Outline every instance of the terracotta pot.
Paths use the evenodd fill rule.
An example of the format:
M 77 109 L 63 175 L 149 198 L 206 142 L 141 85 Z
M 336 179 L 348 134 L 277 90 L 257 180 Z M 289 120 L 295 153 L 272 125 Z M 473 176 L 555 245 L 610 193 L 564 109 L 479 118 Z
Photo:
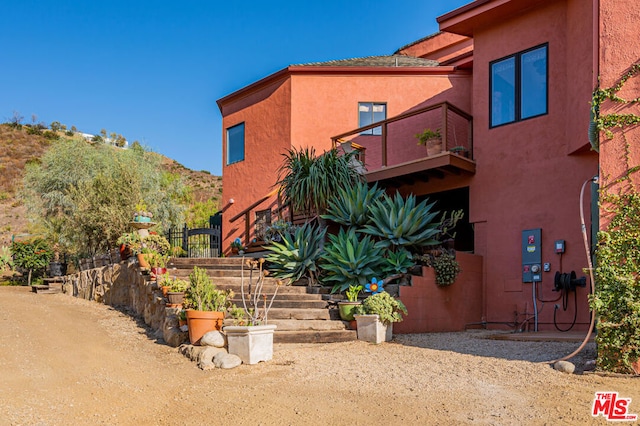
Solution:
M 167 306 L 170 307 L 179 307 L 182 305 L 184 298 L 184 292 L 173 292 L 169 291 L 165 294 L 168 300 Z
M 152 267 L 151 270 L 151 279 L 153 280 L 157 280 L 159 276 L 160 276 L 166 273 L 167 269 L 168 268 L 162 267 Z
M 126 260 L 132 255 L 130 247 L 128 245 L 122 244 L 119 249 L 120 256 L 122 261 Z
M 203 335 L 210 331 L 221 330 L 225 314 L 224 312 L 220 312 L 198 311 L 190 309 L 186 311 L 190 343 L 194 345 L 199 345 L 200 340 Z
M 429 156 L 431 156 L 439 154 L 442 152 L 442 139 L 438 138 L 433 138 L 428 140 L 427 140 L 426 144 L 428 157 Z
M 150 264 L 148 262 L 146 258 L 147 255 L 145 254 L 137 254 L 137 257 L 140 269 L 141 268 L 148 269 L 150 268 Z
M 164 297 L 167 297 L 168 291 L 169 293 L 170 286 L 161 286 L 162 293 Z

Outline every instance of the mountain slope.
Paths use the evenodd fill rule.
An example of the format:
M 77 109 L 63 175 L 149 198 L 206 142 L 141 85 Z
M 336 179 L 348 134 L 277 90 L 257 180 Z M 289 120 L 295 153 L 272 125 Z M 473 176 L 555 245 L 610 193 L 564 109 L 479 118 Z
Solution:
M 0 125 L 0 246 L 9 244 L 13 235 L 20 235 L 28 233 L 28 225 L 26 215 L 26 209 L 16 197 L 22 183 L 25 166 L 29 161 L 37 161 L 53 142 L 41 134 L 28 134 L 29 127 L 15 128 L 6 123 Z M 192 189 L 193 202 L 204 202 L 208 200 L 220 201 L 222 189 L 222 178 L 203 171 L 194 171 L 189 169 L 172 159 L 163 156 L 162 166 L 168 171 L 179 174 L 183 179 L 184 183 Z M 47 133 L 51 136 L 51 132 Z

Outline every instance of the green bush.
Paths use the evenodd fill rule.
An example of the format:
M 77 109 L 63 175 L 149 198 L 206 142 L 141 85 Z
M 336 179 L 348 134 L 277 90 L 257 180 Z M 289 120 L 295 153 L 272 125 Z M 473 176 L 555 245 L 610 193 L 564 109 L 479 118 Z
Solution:
M 606 195 L 602 197 L 602 208 L 611 219 L 607 229 L 598 233 L 597 261 L 595 271 L 595 293 L 590 302 L 598 317 L 596 341 L 598 352 L 597 367 L 602 370 L 621 373 L 632 373 L 631 363 L 640 359 L 640 276 L 638 272 L 640 268 L 640 195 L 634 191 L 620 195 Z
M 38 273 L 44 270 L 51 260 L 53 256 L 53 252 L 48 245 L 43 239 L 37 238 L 29 241 L 14 241 L 11 246 L 11 250 L 15 266 L 22 268 L 28 271 L 28 277 L 27 284 L 31 286 L 32 276 L 34 272 Z

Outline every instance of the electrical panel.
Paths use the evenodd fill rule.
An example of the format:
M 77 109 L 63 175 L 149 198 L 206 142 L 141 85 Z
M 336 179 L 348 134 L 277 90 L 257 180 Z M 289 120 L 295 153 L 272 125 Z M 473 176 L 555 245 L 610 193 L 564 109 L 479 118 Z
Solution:
M 540 282 L 542 269 L 541 266 L 542 262 L 541 249 L 542 245 L 541 236 L 541 229 L 537 227 L 537 229 L 522 230 L 522 280 L 524 283 L 535 282 L 533 281 Z

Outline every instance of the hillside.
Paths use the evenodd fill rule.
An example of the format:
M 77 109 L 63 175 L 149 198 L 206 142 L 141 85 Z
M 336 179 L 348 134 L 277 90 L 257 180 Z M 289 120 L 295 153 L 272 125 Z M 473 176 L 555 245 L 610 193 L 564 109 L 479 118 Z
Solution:
M 37 160 L 53 142 L 40 134 L 28 134 L 27 127 L 16 129 L 7 124 L 0 124 L 0 246 L 9 244 L 13 235 L 20 235 L 28 232 L 28 226 L 26 216 L 26 209 L 19 201 L 16 196 L 20 188 L 26 162 Z M 211 199 L 217 201 L 221 198 L 222 184 L 222 178 L 203 171 L 194 171 L 189 169 L 172 159 L 163 157 L 163 166 L 170 172 L 179 174 L 183 179 L 186 185 L 192 189 L 193 202 L 204 202 Z

